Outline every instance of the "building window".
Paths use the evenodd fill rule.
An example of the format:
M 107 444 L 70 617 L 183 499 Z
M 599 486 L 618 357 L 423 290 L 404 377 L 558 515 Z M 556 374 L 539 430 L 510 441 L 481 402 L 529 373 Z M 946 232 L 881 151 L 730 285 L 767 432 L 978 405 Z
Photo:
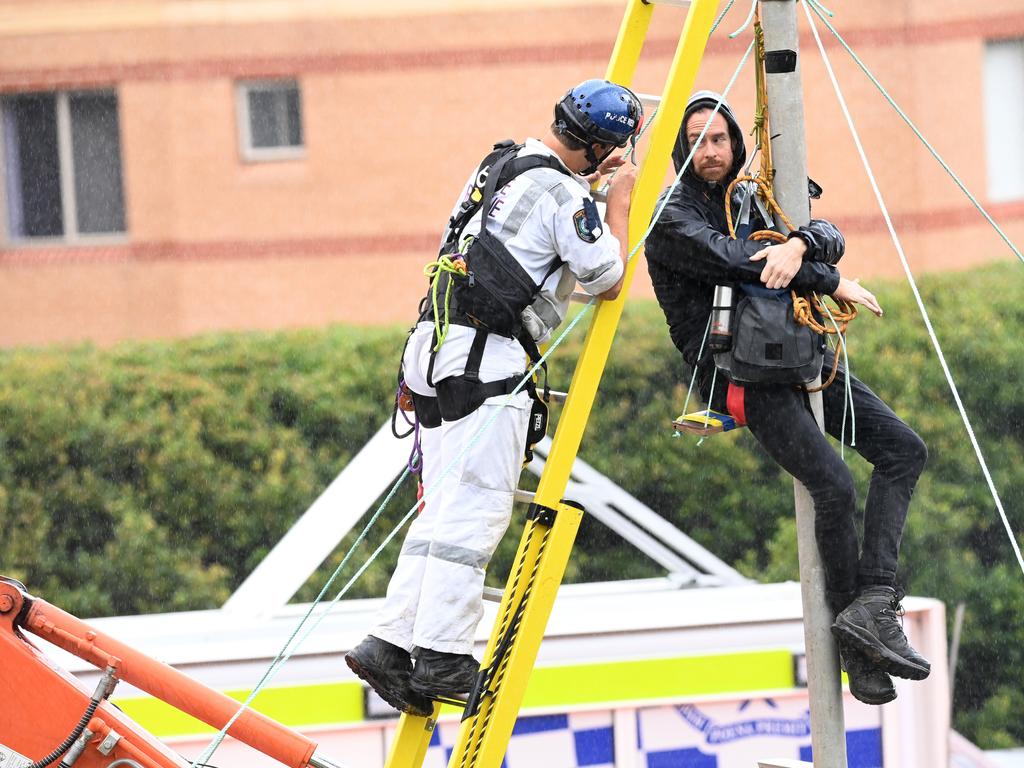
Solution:
M 36 93 L 8 95 L 0 98 L 0 119 L 2 123 L 3 168 L 7 234 L 9 241 L 52 239 L 74 242 L 93 236 L 125 232 L 125 220 L 117 95 L 109 91 L 84 91 L 80 92 Z
M 241 151 L 243 157 L 248 160 L 265 160 L 288 159 L 304 156 L 301 99 L 298 83 L 293 80 L 239 82 L 236 92 Z
M 1024 198 L 1024 143 L 1020 140 L 1024 133 L 1024 39 L 991 41 L 986 46 L 984 80 L 984 99 L 989 198 L 993 201 L 1004 201 Z

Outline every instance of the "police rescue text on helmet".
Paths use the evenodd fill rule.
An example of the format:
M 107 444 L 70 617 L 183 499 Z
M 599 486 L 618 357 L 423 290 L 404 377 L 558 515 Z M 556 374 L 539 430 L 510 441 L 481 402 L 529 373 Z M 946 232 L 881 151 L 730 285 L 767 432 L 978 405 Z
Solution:
M 569 90 L 554 108 L 556 130 L 584 146 L 589 166 L 580 173 L 587 175 L 595 172 L 600 164 L 617 148 L 624 147 L 628 141 L 634 145 L 643 122 L 643 109 L 641 103 L 634 93 L 627 88 L 602 79 L 590 79 Z M 599 158 L 593 150 L 594 143 L 609 145 L 609 149 Z

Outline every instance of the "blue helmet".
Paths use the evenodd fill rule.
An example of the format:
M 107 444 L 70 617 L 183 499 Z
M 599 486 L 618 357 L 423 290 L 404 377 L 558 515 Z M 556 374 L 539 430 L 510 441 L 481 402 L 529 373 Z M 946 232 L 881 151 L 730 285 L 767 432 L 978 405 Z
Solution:
M 592 79 L 583 82 L 567 92 L 554 108 L 555 126 L 558 133 L 565 135 L 586 146 L 588 159 L 593 165 L 583 173 L 593 172 L 604 158 L 597 159 L 591 145 L 597 143 L 612 145 L 605 157 L 616 147 L 623 147 L 629 142 L 635 143 L 643 122 L 643 110 L 641 102 L 633 92 L 626 88 L 606 80 Z

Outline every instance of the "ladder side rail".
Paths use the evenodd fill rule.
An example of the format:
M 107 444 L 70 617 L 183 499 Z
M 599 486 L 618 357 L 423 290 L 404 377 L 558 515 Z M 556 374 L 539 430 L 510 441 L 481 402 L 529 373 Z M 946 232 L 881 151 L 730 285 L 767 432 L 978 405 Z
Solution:
M 556 535 L 568 507 L 558 501 L 565 489 L 606 362 L 637 262 L 635 257 L 627 265 L 622 292 L 616 300 L 599 302 L 570 386 L 568 397 L 536 495 L 538 504 L 560 510 L 551 535 L 543 535 L 544 546 L 535 547 L 536 557 L 547 556 L 551 563 L 527 562 L 524 567 L 543 572 L 521 617 L 518 635 L 502 665 L 503 674 L 493 687 L 494 694 L 483 699 L 478 714 L 463 724 L 450 764 L 459 768 L 497 768 L 504 756 L 547 621 L 573 540 L 566 535 Z M 688 12 L 663 94 L 662 104 L 673 105 L 660 112 L 653 125 L 651 140 L 634 189 L 630 217 L 630 250 L 637 246 L 646 231 L 656 203 L 687 98 L 692 89 L 713 22 L 717 1 L 696 0 Z M 642 44 L 626 41 L 616 44 L 615 52 L 621 60 L 612 59 L 606 79 L 626 84 L 630 81 Z M 508 617 L 525 590 L 521 588 L 507 589 L 498 615 Z M 631 16 L 649 11 L 638 7 L 639 0 L 631 0 L 619 38 L 631 36 Z M 490 661 L 503 633 L 500 619 L 488 644 L 484 664 Z M 530 521 L 525 539 L 536 522 Z

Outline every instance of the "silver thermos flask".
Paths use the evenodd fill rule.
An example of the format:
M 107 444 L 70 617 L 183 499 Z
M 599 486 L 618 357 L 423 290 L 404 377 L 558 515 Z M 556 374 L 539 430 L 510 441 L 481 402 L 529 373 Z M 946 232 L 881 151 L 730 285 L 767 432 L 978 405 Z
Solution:
M 712 352 L 725 352 L 731 348 L 733 335 L 732 330 L 732 323 L 734 311 L 734 291 L 731 285 L 716 285 L 713 297 L 709 343 L 709 347 Z

